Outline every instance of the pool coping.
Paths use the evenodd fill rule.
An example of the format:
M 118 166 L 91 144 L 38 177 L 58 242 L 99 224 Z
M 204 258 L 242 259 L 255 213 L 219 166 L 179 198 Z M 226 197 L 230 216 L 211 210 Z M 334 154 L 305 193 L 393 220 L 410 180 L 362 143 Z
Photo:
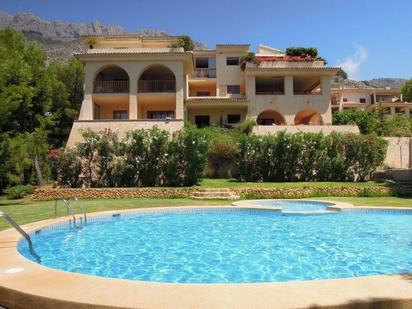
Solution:
M 0 232 L 0 305 L 12 308 L 57 308 L 62 309 L 75 307 L 84 308 L 255 308 L 350 308 L 356 306 L 356 308 L 370 308 L 371 304 L 389 305 L 404 308 L 412 308 L 412 273 L 389 275 L 382 275 L 335 279 L 304 281 L 228 284 L 198 284 L 160 283 L 108 278 L 69 272 L 49 268 L 33 262 L 22 256 L 16 249 L 21 237 L 15 230 L 10 229 Z M 197 209 L 210 209 L 229 208 L 275 210 L 270 207 L 253 206 L 245 204 L 233 206 L 189 206 L 145 208 L 88 213 L 89 218 L 134 212 L 142 212 L 150 210 Z M 29 233 L 53 225 L 68 222 L 69 217 L 62 217 L 27 224 L 22 226 Z M 330 201 L 321 201 L 335 204 L 334 208 L 341 211 L 358 209 L 388 210 L 401 209 L 392 207 L 356 207 L 350 204 Z M 402 210 L 412 211 L 412 207 L 402 208 Z

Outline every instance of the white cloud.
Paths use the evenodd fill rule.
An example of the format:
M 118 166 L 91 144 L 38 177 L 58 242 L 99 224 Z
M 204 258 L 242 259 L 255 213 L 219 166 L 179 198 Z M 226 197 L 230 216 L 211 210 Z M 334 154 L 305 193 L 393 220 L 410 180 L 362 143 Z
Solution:
M 354 54 L 345 58 L 343 61 L 337 61 L 339 62 L 336 66 L 340 67 L 348 73 L 349 78 L 354 79 L 358 79 L 358 73 L 360 65 L 368 58 L 368 53 L 366 49 L 358 44 L 355 43 L 354 45 L 356 49 Z

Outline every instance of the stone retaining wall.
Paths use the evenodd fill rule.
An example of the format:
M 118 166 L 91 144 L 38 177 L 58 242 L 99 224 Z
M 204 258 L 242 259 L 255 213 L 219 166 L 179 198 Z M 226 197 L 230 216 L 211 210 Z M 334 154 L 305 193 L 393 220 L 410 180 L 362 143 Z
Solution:
M 359 130 L 358 126 L 354 125 L 270 125 L 257 125 L 253 127 L 253 132 L 257 135 L 270 135 L 275 134 L 281 131 L 286 131 L 286 133 L 317 133 L 321 132 L 327 136 L 333 132 L 340 133 L 352 133 L 359 134 Z
M 369 195 L 378 196 L 387 196 L 391 195 L 391 188 L 377 186 L 375 187 L 362 188 L 350 187 L 334 187 L 312 188 L 251 188 L 233 189 L 234 192 L 244 198 L 266 198 L 264 197 L 273 198 L 296 198 L 330 196 L 365 196 Z
M 406 169 L 412 167 L 412 138 L 408 137 L 384 137 L 384 139 L 388 141 L 388 147 L 386 157 L 384 163 L 384 168 L 391 169 Z
M 69 189 L 39 188 L 34 191 L 33 200 L 53 200 L 63 198 L 77 197 L 83 199 L 110 198 L 162 198 L 189 197 L 195 192 L 203 189 L 198 188 L 163 188 L 156 187 L 152 188 L 77 188 Z M 322 188 L 248 188 L 232 189 L 232 192 L 244 198 L 299 198 L 309 197 L 332 196 L 359 196 L 376 195 L 387 196 L 391 194 L 391 188 L 377 186 L 366 188 L 330 187 Z

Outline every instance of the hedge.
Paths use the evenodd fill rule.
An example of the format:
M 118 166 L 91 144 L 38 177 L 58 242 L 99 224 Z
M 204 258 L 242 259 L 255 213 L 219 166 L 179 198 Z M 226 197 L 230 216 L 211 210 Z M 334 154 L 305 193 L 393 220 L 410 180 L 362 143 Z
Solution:
M 341 134 L 335 133 L 326 136 L 321 133 L 303 133 L 289 134 L 282 131 L 277 134 L 268 136 L 243 135 L 240 140 L 240 154 L 237 160 L 239 180 L 244 181 L 351 181 L 364 181 L 378 166 L 382 165 L 386 155 L 387 141 L 374 135 Z
M 69 188 L 84 187 L 113 187 L 190 186 L 196 184 L 202 176 L 207 162 L 208 139 L 201 131 L 192 126 L 186 126 L 184 130 L 176 132 L 171 137 L 168 132 L 155 127 L 148 130 L 137 130 L 129 132 L 125 138 L 120 139 L 116 133 L 109 131 L 97 133 L 89 130 L 82 132 L 84 141 L 76 145 L 76 149 L 54 150 L 49 155 L 54 179 L 60 187 Z

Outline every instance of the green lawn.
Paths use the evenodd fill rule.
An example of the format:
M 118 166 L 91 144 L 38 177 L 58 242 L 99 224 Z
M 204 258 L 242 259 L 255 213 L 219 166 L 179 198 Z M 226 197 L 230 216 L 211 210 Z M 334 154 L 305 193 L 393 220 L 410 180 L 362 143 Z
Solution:
M 94 212 L 111 210 L 150 207 L 173 206 L 202 205 L 223 205 L 231 203 L 226 200 L 194 200 L 187 198 L 166 199 L 156 198 L 125 198 L 123 199 L 103 199 L 81 200 L 81 203 L 86 212 Z M 27 198 L 25 199 L 11 201 L 6 199 L 0 200 L 0 210 L 9 215 L 19 224 L 23 224 L 46 219 L 54 217 L 54 201 L 33 201 Z M 0 230 L 10 227 L 5 221 L 0 219 Z M 65 209 L 63 205 L 59 205 L 58 214 L 60 216 L 65 215 Z
M 338 201 L 350 203 L 356 206 L 376 206 L 399 207 L 412 207 L 412 198 L 388 197 L 319 197 L 314 199 L 321 200 L 325 200 Z
M 239 182 L 234 179 L 218 179 L 204 178 L 199 185 L 199 187 L 210 188 L 234 188 L 232 189 L 241 188 L 300 188 L 309 187 L 313 188 L 332 187 L 351 187 L 366 188 L 376 186 L 385 186 L 385 183 L 372 181 L 366 182 Z
M 87 212 L 93 212 L 110 210 L 125 209 L 148 207 L 175 206 L 202 205 L 226 205 L 231 202 L 224 200 L 194 200 L 186 198 L 167 199 L 155 198 L 130 198 L 126 199 L 102 199 L 82 200 L 81 202 Z M 20 224 L 22 224 L 54 217 L 54 201 L 33 201 L 28 198 L 25 199 L 12 201 L 4 199 L 0 200 L 0 210 L 8 214 Z M 412 199 L 393 197 L 324 197 L 315 199 L 342 201 L 362 206 L 381 206 L 412 207 Z M 0 220 L 0 230 L 10 227 L 5 221 Z M 63 207 L 59 207 L 58 215 L 64 215 L 65 211 Z

